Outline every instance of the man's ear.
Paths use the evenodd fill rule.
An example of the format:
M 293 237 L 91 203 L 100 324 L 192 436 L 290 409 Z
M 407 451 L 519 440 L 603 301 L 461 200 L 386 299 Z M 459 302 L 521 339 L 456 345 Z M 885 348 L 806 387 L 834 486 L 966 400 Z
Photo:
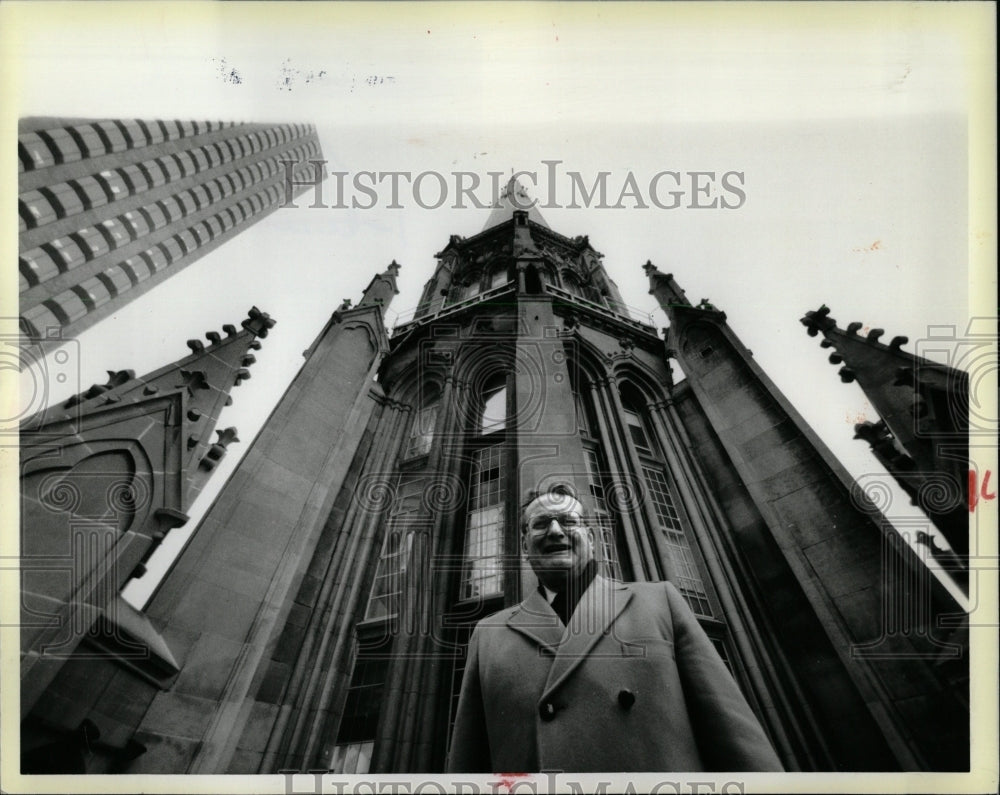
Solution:
M 521 537 L 521 547 L 522 551 L 526 556 L 528 553 L 527 534 L 522 532 Z

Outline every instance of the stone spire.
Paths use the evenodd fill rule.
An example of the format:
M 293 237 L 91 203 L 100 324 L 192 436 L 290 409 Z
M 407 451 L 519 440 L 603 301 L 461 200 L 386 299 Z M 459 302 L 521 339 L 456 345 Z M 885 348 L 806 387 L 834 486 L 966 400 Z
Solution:
M 183 503 L 189 506 L 224 455 L 229 444 L 239 441 L 235 427 L 213 433 L 223 408 L 232 403 L 231 390 L 250 378 L 250 367 L 257 361 L 254 353 L 275 323 L 268 314 L 252 306 L 240 330 L 229 324 L 222 326 L 222 333 L 212 330 L 205 333 L 207 344 L 199 339 L 188 340 L 189 355 L 143 376 L 137 378 L 132 370 L 108 371 L 108 380 L 70 398 L 59 407 L 45 410 L 46 422 L 71 415 L 78 416 L 109 407 L 140 403 L 151 398 L 178 392 L 184 392 L 184 417 L 178 418 L 183 442 L 181 464 L 186 483 Z
M 401 266 L 394 259 L 383 272 L 373 278 L 365 290 L 362 298 L 357 306 L 359 308 L 365 306 L 377 305 L 381 306 L 384 312 L 389 305 L 393 297 L 399 292 L 396 281 Z
M 690 301 L 686 297 L 685 291 L 675 281 L 672 274 L 664 274 L 648 259 L 642 267 L 649 280 L 649 293 L 655 297 L 663 310 L 672 318 L 671 308 L 679 306 L 691 307 Z
M 528 215 L 528 220 L 548 228 L 549 226 L 537 207 L 537 201 L 532 199 L 516 177 L 512 176 L 497 198 L 491 206 L 491 211 L 483 228 L 484 231 L 493 227 L 511 220 L 515 211 L 526 211 Z
M 857 382 L 881 419 L 876 422 L 865 422 L 855 425 L 855 438 L 868 442 L 875 456 L 933 521 L 960 558 L 969 553 L 967 467 L 968 463 L 968 373 L 931 361 L 902 349 L 908 340 L 903 336 L 893 337 L 887 345 L 879 340 L 885 331 L 876 327 L 865 332 L 862 322 L 852 322 L 844 329 L 838 328 L 826 305 L 806 313 L 800 320 L 810 336 L 822 336 L 821 347 L 831 349 L 828 362 L 839 367 L 838 373 L 843 383 Z

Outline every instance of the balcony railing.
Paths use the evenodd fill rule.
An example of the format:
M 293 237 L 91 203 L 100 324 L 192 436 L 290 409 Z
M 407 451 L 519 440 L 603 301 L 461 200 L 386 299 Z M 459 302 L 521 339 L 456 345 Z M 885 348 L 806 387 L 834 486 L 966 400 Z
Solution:
M 415 316 L 419 308 L 407 311 L 396 316 L 392 331 L 393 336 L 414 330 L 432 321 L 441 319 L 463 311 L 478 304 L 509 294 L 513 295 L 515 291 L 515 286 L 513 282 L 509 283 L 484 291 L 476 295 L 458 302 L 447 304 L 440 310 L 417 318 Z
M 419 307 L 396 315 L 392 327 L 393 336 L 411 331 L 429 323 L 462 312 L 471 307 L 507 295 L 515 295 L 515 284 L 511 282 L 500 286 L 493 288 L 461 301 L 444 305 L 439 311 L 416 317 Z M 543 286 L 546 293 L 565 302 L 610 318 L 647 332 L 651 331 L 655 333 L 656 326 L 652 314 L 626 305 L 620 305 L 616 308 L 594 302 L 556 286 L 547 284 Z
M 547 284 L 543 286 L 547 293 L 606 316 L 610 316 L 619 321 L 635 326 L 640 326 L 655 329 L 655 324 L 652 314 L 623 304 L 618 305 L 619 309 L 614 309 L 606 305 L 591 301 L 571 292 L 556 286 Z

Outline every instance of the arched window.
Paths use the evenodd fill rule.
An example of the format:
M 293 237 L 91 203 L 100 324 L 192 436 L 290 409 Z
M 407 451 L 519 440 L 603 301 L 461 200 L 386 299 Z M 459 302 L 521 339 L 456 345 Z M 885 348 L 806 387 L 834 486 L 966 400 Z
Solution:
M 639 457 L 643 481 L 653 506 L 660 530 L 664 536 L 678 580 L 675 584 L 697 616 L 712 618 L 713 614 L 702 576 L 676 506 L 672 487 L 662 452 L 657 444 L 641 394 L 632 385 L 624 384 L 620 391 L 625 423 L 631 441 Z
M 525 271 L 525 292 L 529 294 L 542 294 L 544 291 L 542 278 L 537 268 L 533 265 L 529 265 Z
M 509 276 L 509 272 L 507 267 L 502 267 L 491 273 L 489 289 L 493 289 L 501 287 L 505 285 L 510 281 Z
M 567 271 L 562 274 L 562 280 L 563 288 L 568 292 L 580 298 L 585 299 L 587 298 L 585 291 L 576 275 Z
M 504 441 L 507 418 L 507 379 L 505 374 L 496 376 L 486 381 L 478 396 L 478 408 L 470 449 L 469 499 L 463 548 L 463 567 L 459 593 L 460 600 L 501 595 L 503 591 L 503 562 L 507 479 L 506 475 Z
M 494 379 L 488 383 L 482 394 L 482 411 L 479 417 L 479 434 L 486 434 L 505 429 L 507 413 L 507 392 L 505 379 Z
M 480 291 L 480 280 L 477 278 L 466 284 L 456 282 L 451 285 L 449 296 L 449 304 L 456 304 L 469 299 L 477 295 Z

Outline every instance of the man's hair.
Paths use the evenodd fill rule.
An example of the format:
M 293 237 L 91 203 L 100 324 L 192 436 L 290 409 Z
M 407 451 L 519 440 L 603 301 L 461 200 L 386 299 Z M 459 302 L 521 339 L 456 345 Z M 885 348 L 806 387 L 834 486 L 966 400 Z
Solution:
M 520 530 L 523 535 L 527 531 L 526 510 L 530 504 L 539 498 L 547 494 L 570 498 L 576 501 L 581 507 L 581 512 L 586 518 L 586 507 L 580 496 L 569 483 L 556 483 L 540 490 L 531 490 L 526 493 L 525 498 L 519 508 L 519 518 Z

